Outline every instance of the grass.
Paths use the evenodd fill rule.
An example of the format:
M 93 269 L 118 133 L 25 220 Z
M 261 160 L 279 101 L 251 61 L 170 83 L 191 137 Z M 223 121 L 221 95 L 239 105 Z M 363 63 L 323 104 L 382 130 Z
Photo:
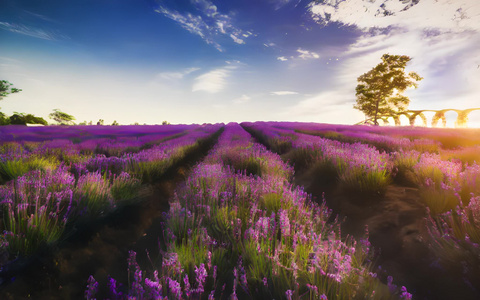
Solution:
M 391 182 L 391 179 L 389 175 L 386 170 L 369 171 L 367 172 L 360 168 L 356 168 L 347 171 L 343 173 L 339 176 L 339 182 L 340 188 L 344 189 L 348 192 L 352 194 L 360 194 L 364 197 L 368 197 L 372 200 L 384 196 L 387 189 Z
M 66 222 L 71 211 L 71 206 L 73 199 L 72 187 L 74 182 L 73 177 L 67 174 L 64 168 L 44 171 L 36 170 L 32 171 L 11 181 L 2 191 L 3 196 L 2 207 L 4 222 L 4 238 L 8 243 L 8 250 L 10 257 L 14 257 L 18 255 L 29 255 L 35 252 L 43 245 L 52 245 L 60 238 L 64 230 Z
M 81 216 L 85 210 L 89 216 L 95 216 L 104 215 L 113 208 L 114 204 L 110 191 L 111 190 L 111 186 L 107 178 L 99 172 L 88 173 L 80 177 L 77 183 L 75 197 L 78 201 L 77 202 L 79 212 Z
M 110 191 L 111 194 L 116 203 L 125 203 L 137 197 L 139 190 L 141 186 L 141 181 L 131 176 L 127 172 L 123 172 L 118 176 L 114 177 L 113 180 Z

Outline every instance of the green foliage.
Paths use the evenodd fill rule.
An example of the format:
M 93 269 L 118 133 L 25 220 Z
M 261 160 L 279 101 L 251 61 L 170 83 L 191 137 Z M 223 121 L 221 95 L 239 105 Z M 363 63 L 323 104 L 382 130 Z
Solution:
M 419 161 L 420 153 L 416 151 L 410 151 L 406 152 L 402 151 L 403 152 L 396 152 L 392 154 L 393 164 L 394 164 L 395 174 L 394 181 L 401 184 L 409 186 L 418 186 L 415 175 L 414 171 L 414 167 Z
M 4 236 L 8 244 L 8 250 L 11 255 L 24 254 L 28 255 L 33 253 L 43 244 L 51 244 L 56 242 L 61 236 L 64 230 L 65 224 L 61 219 L 50 217 L 50 211 L 44 206 L 36 210 L 29 209 L 27 205 L 14 209 L 10 206 L 6 209 L 7 213 L 5 215 L 5 228 L 8 233 Z
M 169 122 L 165 120 L 165 121 L 162 122 L 162 125 L 170 125 L 170 122 Z
M 38 124 L 47 125 L 47 122 L 43 118 L 34 116 L 35 115 L 29 114 L 25 115 L 24 113 L 19 113 L 15 112 L 12 116 L 8 117 L 3 113 L 0 112 L 0 125 L 19 125 L 34 124 Z M 0 100 L 4 100 L 2 99 L 10 94 L 21 92 L 23 90 L 16 88 L 12 87 L 13 84 L 5 80 L 0 80 Z
M 61 111 L 58 109 L 53 109 L 54 112 L 49 114 L 49 118 L 53 119 L 55 121 L 61 125 L 68 125 L 75 124 L 72 122 L 76 119 L 73 116 Z
M 9 117 L 9 124 L 16 125 L 38 124 L 44 125 L 48 125 L 47 121 L 41 117 L 37 117 L 31 114 L 27 114 L 15 112 L 12 116 Z
M 393 115 L 399 112 L 406 110 L 410 101 L 408 97 L 404 96 L 403 93 L 408 87 L 418 87 L 417 82 L 424 79 L 414 72 L 405 73 L 406 64 L 412 59 L 408 56 L 383 54 L 382 58 L 382 62 L 357 79 L 359 83 L 356 88 L 357 103 L 353 107 L 363 112 L 366 116 L 374 119 L 374 124 L 378 125 L 379 116 L 388 115 Z
M 267 211 L 267 215 L 271 215 L 272 212 L 276 214 L 277 214 L 280 209 L 282 205 L 282 199 L 283 195 L 280 193 L 269 193 L 265 194 L 260 197 L 259 206 L 262 209 Z
M 4 96 L 5 97 L 10 94 L 17 93 L 23 90 L 19 89 L 10 87 L 14 85 L 6 80 L 0 80 L 0 100 L 2 100 Z
M 0 125 L 8 125 L 10 124 L 10 120 L 8 116 L 1 112 L 0 113 Z
M 419 193 L 423 202 L 429 209 L 432 216 L 435 216 L 439 214 L 444 213 L 448 211 L 453 211 L 460 203 L 459 199 L 455 192 L 451 190 L 446 190 L 439 188 L 434 185 L 432 186 L 422 188 Z
M 140 180 L 130 177 L 127 173 L 123 173 L 119 176 L 114 178 L 111 188 L 111 194 L 113 198 L 116 202 L 119 201 L 123 202 L 135 198 L 138 194 L 141 184 Z
M 10 160 L 0 161 L 0 181 L 7 181 L 12 180 L 32 170 L 40 170 L 53 169 L 58 165 L 58 161 L 52 157 L 42 157 L 32 156 L 27 159 L 16 159 Z
M 282 155 L 282 159 L 289 162 L 294 165 L 295 172 L 303 171 L 309 167 L 311 163 L 315 161 L 319 157 L 321 156 L 321 150 L 318 148 L 306 148 L 301 147 L 292 149 L 289 153 Z
M 386 170 L 368 171 L 368 172 L 361 168 L 355 168 L 343 173 L 339 177 L 339 183 L 343 189 L 354 194 L 364 196 L 368 196 L 370 200 L 375 200 L 376 197 L 384 196 L 388 186 L 391 182 L 389 175 Z
M 279 154 L 280 155 L 287 153 L 292 150 L 293 146 L 292 145 L 292 141 L 291 139 L 281 138 L 276 137 L 269 140 L 269 145 L 272 151 Z
M 0 178 L 4 181 L 8 181 L 17 178 L 17 177 L 22 175 L 29 171 L 29 167 L 27 165 L 22 159 L 17 159 L 19 160 L 12 160 L 0 161 Z
M 80 178 L 77 185 L 77 188 L 75 197 L 79 200 L 79 206 L 80 210 L 85 209 L 87 210 L 88 214 L 94 216 L 104 214 L 108 209 L 112 208 L 112 204 L 110 190 L 110 185 L 108 180 L 103 176 L 99 173 L 88 173 Z

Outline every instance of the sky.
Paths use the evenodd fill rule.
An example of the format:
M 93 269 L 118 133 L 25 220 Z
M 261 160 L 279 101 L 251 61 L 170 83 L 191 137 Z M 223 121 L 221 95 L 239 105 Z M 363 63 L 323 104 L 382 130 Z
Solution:
M 205 123 L 255 121 L 294 121 L 342 124 L 354 124 L 364 119 L 363 113 L 353 108 L 358 77 L 380 63 L 382 54 L 409 55 L 412 59 L 405 70 L 416 72 L 424 78 L 416 89 L 407 90 L 406 95 L 410 97 L 410 109 L 480 108 L 480 0 L 470 0 L 191 0 L 0 0 L 0 79 L 9 81 L 23 92 L 6 96 L 0 103 L 1 111 L 9 115 L 15 112 L 29 113 L 46 118 L 55 108 L 75 116 L 77 122 L 104 119 L 107 125 L 115 120 L 121 124 L 158 124 L 165 120 L 174 123 Z M 470 126 L 480 127 L 480 110 L 470 114 Z M 453 126 L 456 113 L 449 112 L 447 126 Z

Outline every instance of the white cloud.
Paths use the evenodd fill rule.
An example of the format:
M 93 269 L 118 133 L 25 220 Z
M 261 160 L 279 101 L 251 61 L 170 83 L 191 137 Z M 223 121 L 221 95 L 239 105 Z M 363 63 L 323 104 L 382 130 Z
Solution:
M 232 34 L 230 34 L 230 36 L 235 43 L 240 44 L 245 44 L 244 40 L 239 38 L 236 36 Z
M 236 104 L 242 104 L 250 101 L 251 99 L 251 97 L 247 95 L 242 95 L 242 96 L 235 99 L 232 101 Z
M 175 80 L 183 79 L 186 75 L 190 74 L 199 70 L 201 69 L 199 68 L 190 68 L 177 72 L 164 72 L 157 74 L 156 78 L 158 79 Z
M 296 51 L 299 53 L 300 53 L 298 57 L 302 59 L 317 59 L 321 57 L 317 54 L 317 53 L 306 50 L 304 50 L 300 48 L 299 47 Z
M 456 1 L 444 0 L 400 1 L 387 0 L 365 1 L 343 0 L 345 1 L 333 0 L 318 4 L 311 4 L 310 9 L 312 16 L 317 22 L 324 24 L 335 22 L 350 26 L 356 26 L 363 33 L 347 50 L 339 55 L 342 59 L 333 75 L 339 88 L 348 86 L 353 96 L 357 77 L 369 70 L 380 62 L 380 57 L 385 53 L 407 55 L 413 58 L 406 69 L 415 71 L 425 79 L 419 83 L 419 89 L 407 91 L 407 95 L 411 98 L 410 108 L 427 108 L 436 109 L 450 107 L 467 108 L 479 105 L 475 101 L 480 93 L 480 86 L 474 82 L 480 82 L 480 72 L 476 69 L 480 62 L 480 52 L 478 48 L 480 41 L 480 1 L 460 0 Z
M 277 91 L 275 92 L 271 92 L 271 95 L 283 96 L 284 95 L 293 95 L 298 94 L 297 92 L 289 91 Z
M 33 37 L 42 39 L 47 40 L 52 40 L 68 39 L 68 37 L 55 31 L 42 29 L 41 28 L 20 24 L 5 22 L 0 22 L 0 29 L 3 29 L 12 32 Z
M 179 23 L 181 27 L 193 34 L 200 36 L 205 42 L 212 45 L 219 51 L 223 51 L 222 47 L 216 40 L 219 35 L 226 35 L 232 39 L 236 44 L 245 44 L 244 39 L 249 37 L 254 34 L 248 31 L 244 31 L 238 28 L 233 25 L 233 19 L 231 14 L 224 14 L 220 13 L 215 5 L 210 0 L 190 0 L 199 13 L 198 16 L 189 12 L 181 13 L 161 5 L 160 4 L 159 8 L 155 11 Z
M 385 28 L 393 25 L 413 29 L 435 29 L 443 31 L 448 31 L 461 32 L 471 30 L 480 31 L 480 2 L 473 0 L 433 0 L 411 1 L 383 0 L 329 0 L 320 4 L 314 3 L 310 5 L 310 11 L 314 19 L 319 22 L 324 24 L 332 22 L 339 22 L 348 25 L 353 25 L 366 30 L 373 27 Z
M 238 68 L 244 64 L 239 61 L 233 60 L 231 61 L 226 61 L 225 63 L 226 65 L 220 68 L 217 68 L 199 76 L 195 78 L 194 83 L 192 89 L 193 92 L 198 91 L 203 91 L 211 93 L 217 93 L 225 89 L 228 83 L 227 78 L 231 76 L 232 71 Z
M 286 57 L 282 56 L 281 57 L 277 57 L 277 60 L 283 61 L 287 61 L 288 59 Z
M 230 75 L 230 71 L 227 67 L 216 69 L 204 74 L 197 77 L 193 86 L 192 90 L 193 92 L 198 91 L 203 91 L 211 93 L 215 93 L 219 92 L 224 89 L 227 83 L 226 79 Z

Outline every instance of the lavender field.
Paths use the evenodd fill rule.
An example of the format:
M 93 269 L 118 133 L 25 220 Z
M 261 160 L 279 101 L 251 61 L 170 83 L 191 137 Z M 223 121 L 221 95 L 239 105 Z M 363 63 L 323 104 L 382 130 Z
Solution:
M 480 130 L 415 127 L 386 127 L 277 122 L 246 122 L 240 124 L 136 126 L 50 126 L 46 127 L 4 126 L 0 128 L 0 213 L 2 234 L 0 240 L 0 299 L 480 299 L 480 151 Z

